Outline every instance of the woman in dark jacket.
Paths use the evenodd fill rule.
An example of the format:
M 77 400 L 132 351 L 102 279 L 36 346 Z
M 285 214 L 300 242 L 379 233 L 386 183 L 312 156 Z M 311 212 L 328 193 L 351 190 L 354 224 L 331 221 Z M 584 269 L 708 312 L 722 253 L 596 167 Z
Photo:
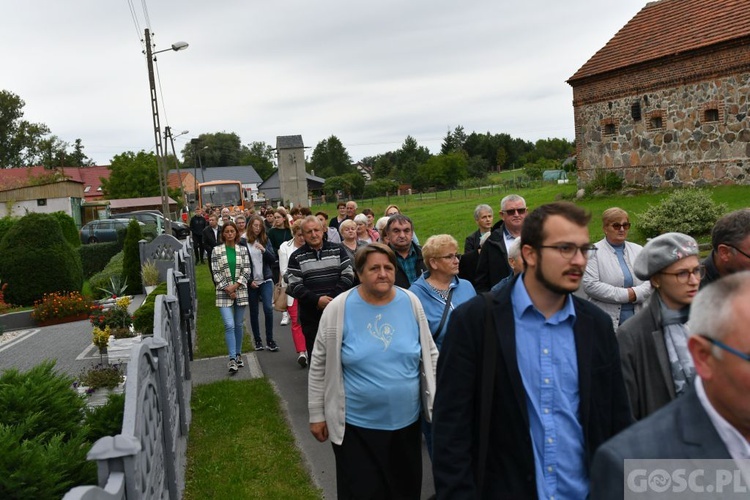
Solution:
M 686 326 L 691 303 L 698 291 L 704 270 L 698 259 L 698 248 L 694 238 L 680 233 L 666 233 L 649 241 L 635 260 L 634 273 L 641 280 L 650 281 L 654 289 L 649 304 L 618 328 L 617 335 L 620 351 L 623 375 L 635 419 L 642 419 L 684 394 L 693 383 L 695 368 L 687 347 L 688 332 Z

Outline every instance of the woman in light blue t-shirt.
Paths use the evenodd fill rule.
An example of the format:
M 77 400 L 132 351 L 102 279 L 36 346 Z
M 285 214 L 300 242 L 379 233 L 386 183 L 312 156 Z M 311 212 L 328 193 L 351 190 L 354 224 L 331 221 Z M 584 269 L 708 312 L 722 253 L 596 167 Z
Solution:
M 374 243 L 357 250 L 354 267 L 362 284 L 336 297 L 327 305 L 322 316 L 313 352 L 308 383 L 308 400 L 311 432 L 321 442 L 331 439 L 336 460 L 338 498 L 420 498 L 422 480 L 420 414 L 430 418 L 437 353 L 423 309 L 415 295 L 395 286 L 396 256 L 387 245 Z

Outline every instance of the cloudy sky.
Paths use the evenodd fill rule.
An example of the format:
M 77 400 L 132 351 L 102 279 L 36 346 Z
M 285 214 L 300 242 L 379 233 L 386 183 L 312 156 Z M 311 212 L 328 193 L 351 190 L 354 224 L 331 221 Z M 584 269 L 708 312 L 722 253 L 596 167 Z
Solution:
M 646 0 L 450 0 L 380 0 L 372 3 L 355 0 L 132 0 L 132 13 L 129 0 L 0 0 L 0 61 L 3 67 L 0 88 L 18 94 L 26 103 L 24 119 L 47 124 L 53 133 L 69 144 L 81 137 L 87 154 L 99 164 L 108 164 L 113 155 L 126 151 L 154 150 L 153 131 L 143 37 L 146 26 L 152 30 L 157 51 L 181 40 L 190 43 L 188 50 L 159 54 L 157 65 L 160 84 L 161 125 L 190 133 L 176 140 L 178 152 L 190 137 L 217 131 L 236 132 L 244 143 L 264 141 L 275 146 L 276 136 L 300 134 L 308 147 L 334 134 L 344 143 L 353 159 L 397 149 L 408 134 L 436 154 L 447 131 L 461 124 L 466 131 L 506 133 L 529 140 L 551 137 L 574 139 L 571 87 L 564 82 L 646 4 Z

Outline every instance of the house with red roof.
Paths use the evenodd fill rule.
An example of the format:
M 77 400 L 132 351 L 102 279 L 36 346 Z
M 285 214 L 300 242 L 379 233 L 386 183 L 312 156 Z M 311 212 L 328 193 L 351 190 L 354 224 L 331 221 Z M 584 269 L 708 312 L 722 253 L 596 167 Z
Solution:
M 589 182 L 600 172 L 616 172 L 626 183 L 653 186 L 698 186 L 707 184 L 750 183 L 750 9 L 747 1 L 735 0 L 658 0 L 647 4 L 567 81 L 572 87 L 575 125 L 578 176 L 583 185 Z

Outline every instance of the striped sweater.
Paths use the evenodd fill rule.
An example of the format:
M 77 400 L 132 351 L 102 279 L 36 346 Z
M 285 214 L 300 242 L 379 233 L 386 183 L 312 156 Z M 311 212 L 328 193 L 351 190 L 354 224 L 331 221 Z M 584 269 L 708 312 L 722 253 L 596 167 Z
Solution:
M 320 317 L 317 308 L 318 299 L 323 296 L 335 297 L 353 286 L 353 280 L 354 274 L 351 263 L 345 250 L 339 245 L 324 241 L 320 250 L 316 251 L 306 244 L 294 251 L 290 257 L 285 278 L 288 284 L 287 293 L 298 299 L 304 316 L 304 311 L 308 311 L 308 317 L 313 316 Z

